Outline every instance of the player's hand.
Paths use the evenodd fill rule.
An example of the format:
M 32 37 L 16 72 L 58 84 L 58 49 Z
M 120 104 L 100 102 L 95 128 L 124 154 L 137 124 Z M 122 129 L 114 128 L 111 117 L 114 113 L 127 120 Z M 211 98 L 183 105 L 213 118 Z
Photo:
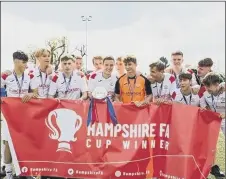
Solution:
M 164 104 L 167 104 L 172 105 L 173 103 L 174 102 L 170 100 L 166 100 L 165 99 Z
M 191 91 L 192 89 L 192 94 L 197 95 L 200 89 L 200 86 L 198 85 L 194 85 L 196 86 L 192 86 Z
M 208 110 L 204 107 L 200 107 L 201 112 L 202 111 L 205 111 Z
M 165 71 L 167 73 L 174 74 L 174 72 L 172 68 L 170 67 L 168 68 L 166 68 Z
M 142 102 L 136 101 L 132 102 L 138 107 L 142 107 L 148 104 L 146 101 L 140 101 Z
M 39 97 L 37 93 L 33 93 L 32 99 L 33 98 L 38 98 Z
M 82 98 L 80 98 L 77 100 L 81 102 L 85 100 L 81 97 Z
M 6 74 L 7 75 L 11 75 L 13 73 L 9 70 L 7 70 L 3 72 L 2 71 L 1 75 Z
M 34 94 L 33 93 L 29 93 L 27 94 L 22 98 L 22 102 L 25 103 L 31 100 L 31 97 L 32 99 Z
M 225 119 L 225 113 L 221 113 L 220 116 L 221 119 Z
M 225 82 L 221 83 L 220 83 L 219 87 L 220 87 L 219 91 L 221 95 L 224 91 L 225 93 Z
M 165 102 L 165 99 L 159 98 L 158 98 L 154 100 L 154 103 L 158 105 L 159 105 Z
M 113 103 L 119 104 L 123 104 L 123 102 L 119 101 L 113 101 Z
M 151 75 L 148 75 L 147 78 L 152 84 L 155 82 L 153 78 L 152 79 Z
M 132 102 L 136 105 L 134 106 L 141 107 L 142 103 L 143 102 L 136 101 Z

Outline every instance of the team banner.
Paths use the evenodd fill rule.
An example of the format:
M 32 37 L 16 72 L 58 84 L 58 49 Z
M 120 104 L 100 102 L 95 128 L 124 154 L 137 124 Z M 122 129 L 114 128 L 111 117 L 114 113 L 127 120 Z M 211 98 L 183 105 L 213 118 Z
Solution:
M 152 104 L 142 108 L 138 108 L 132 104 L 113 104 L 114 111 L 117 119 L 117 123 L 108 120 L 108 111 L 106 102 L 102 102 L 96 101 L 95 106 L 96 116 L 97 120 L 87 125 L 88 114 L 90 106 L 88 102 L 48 99 L 39 99 L 33 100 L 28 103 L 22 103 L 21 99 L 13 98 L 4 98 L 1 107 L 2 112 L 5 122 L 7 122 L 10 147 L 17 173 L 24 176 L 55 176 L 71 178 L 126 179 L 140 179 L 156 177 L 163 179 L 167 178 L 180 179 L 203 179 L 207 177 L 213 163 L 220 126 L 221 121 L 215 112 L 203 111 L 196 107 L 182 105 L 178 104 L 157 106 Z

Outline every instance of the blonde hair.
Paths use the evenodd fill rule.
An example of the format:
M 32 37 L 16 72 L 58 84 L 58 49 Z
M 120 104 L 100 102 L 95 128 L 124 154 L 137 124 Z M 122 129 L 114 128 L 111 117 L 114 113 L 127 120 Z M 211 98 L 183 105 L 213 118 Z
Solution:
M 99 60 L 103 62 L 103 57 L 101 56 L 94 56 L 92 60 L 92 61 L 94 65 L 94 60 Z
M 120 62 L 123 62 L 124 58 L 124 57 L 121 56 L 116 59 L 116 60 Z
M 76 56 L 75 60 L 80 59 L 82 60 L 82 56 Z
M 47 52 L 47 53 L 51 54 L 51 53 L 48 49 L 42 48 L 37 50 L 36 50 L 34 54 L 35 57 L 38 58 L 43 55 L 43 54 Z

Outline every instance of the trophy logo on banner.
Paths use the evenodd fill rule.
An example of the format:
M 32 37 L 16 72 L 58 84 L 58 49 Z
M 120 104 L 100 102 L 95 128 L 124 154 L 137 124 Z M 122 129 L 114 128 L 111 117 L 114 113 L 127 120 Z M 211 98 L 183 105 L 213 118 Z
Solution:
M 56 109 L 52 111 L 48 114 L 48 118 L 46 118 L 45 123 L 48 128 L 50 131 L 49 137 L 53 140 L 58 140 L 59 143 L 58 144 L 57 152 L 59 151 L 63 151 L 67 152 L 72 153 L 71 148 L 70 142 L 75 142 L 77 139 L 76 135 L 77 131 L 81 128 L 82 124 L 82 118 L 74 111 L 69 109 L 63 108 L 59 108 L 61 109 Z

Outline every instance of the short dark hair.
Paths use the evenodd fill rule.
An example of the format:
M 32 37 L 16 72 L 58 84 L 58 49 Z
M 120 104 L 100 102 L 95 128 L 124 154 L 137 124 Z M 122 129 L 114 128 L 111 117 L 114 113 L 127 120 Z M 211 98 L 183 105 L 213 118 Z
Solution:
M 203 82 L 204 85 L 208 87 L 212 85 L 220 84 L 221 83 L 221 79 L 219 75 L 213 72 L 209 72 L 204 78 L 202 82 Z
M 176 51 L 172 53 L 171 56 L 177 55 L 181 55 L 183 58 L 183 53 L 180 51 Z
M 186 79 L 191 80 L 192 78 L 192 74 L 190 73 L 183 72 L 179 74 L 179 80 Z
M 75 62 L 74 58 L 71 56 L 64 56 L 61 58 L 61 62 L 71 60 L 74 62 Z
M 17 59 L 20 60 L 25 61 L 23 62 L 28 62 L 28 56 L 22 51 L 17 51 L 13 53 L 13 60 Z
M 125 64 L 131 62 L 135 63 L 136 64 L 137 64 L 137 60 L 135 56 L 126 56 L 123 61 Z
M 206 58 L 204 59 L 203 59 L 198 62 L 198 66 L 203 67 L 212 67 L 213 66 L 213 62 L 211 58 Z
M 111 56 L 106 56 L 105 58 L 104 56 L 103 63 L 107 60 L 111 60 L 115 61 L 113 57 Z
M 152 62 L 149 66 L 152 70 L 155 66 L 157 70 L 160 71 L 164 71 L 165 69 L 165 65 L 162 61 L 158 61 L 153 63 Z

